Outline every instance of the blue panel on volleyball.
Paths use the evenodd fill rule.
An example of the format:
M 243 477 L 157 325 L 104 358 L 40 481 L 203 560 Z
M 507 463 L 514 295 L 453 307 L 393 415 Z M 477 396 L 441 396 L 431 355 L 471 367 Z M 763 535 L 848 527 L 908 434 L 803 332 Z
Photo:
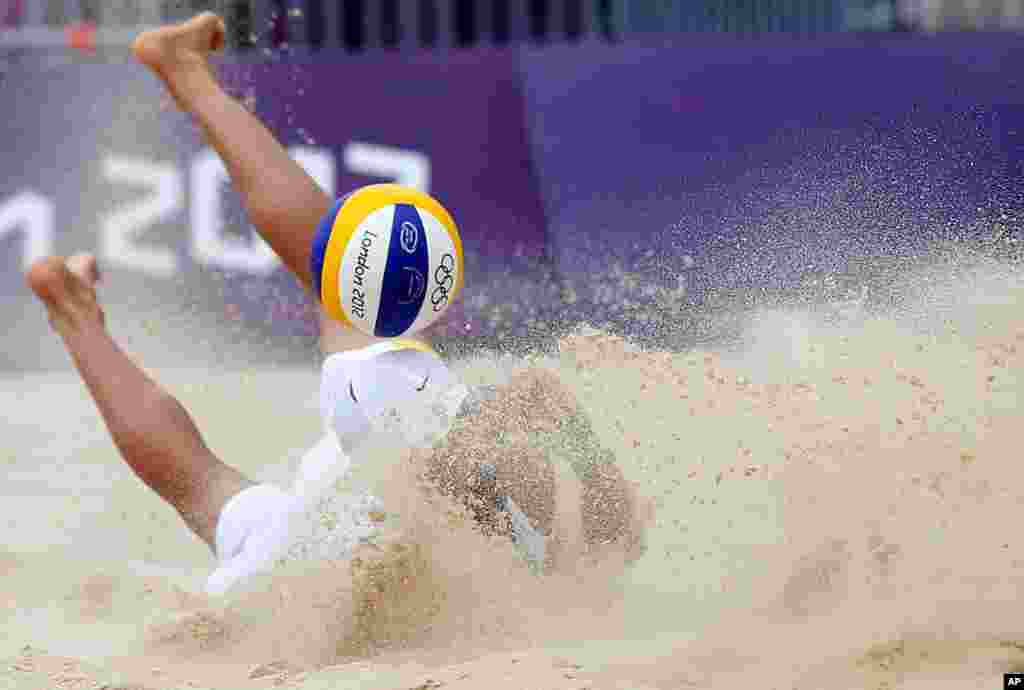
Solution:
M 416 319 L 425 298 L 429 269 L 427 238 L 422 221 L 415 207 L 410 204 L 396 204 L 386 265 L 384 273 L 387 277 L 382 284 L 375 333 L 378 337 L 394 337 L 405 333 Z

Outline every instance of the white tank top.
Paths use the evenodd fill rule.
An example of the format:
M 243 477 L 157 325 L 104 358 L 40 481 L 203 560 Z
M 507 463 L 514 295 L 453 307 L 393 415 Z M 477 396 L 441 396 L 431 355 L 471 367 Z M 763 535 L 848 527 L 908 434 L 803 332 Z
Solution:
M 382 507 L 376 499 L 348 482 L 352 469 L 379 443 L 409 447 L 430 445 L 446 433 L 468 392 L 435 352 L 418 342 L 397 339 L 358 350 L 334 354 L 326 359 L 322 370 L 320 400 L 326 435 L 304 455 L 291 492 L 264 484 L 248 488 L 231 499 L 222 510 L 216 530 L 216 549 L 219 565 L 207 582 L 208 593 L 223 593 L 235 583 L 257 573 L 269 571 L 278 560 L 322 560 L 346 557 L 360 540 L 371 538 L 376 529 L 369 515 Z

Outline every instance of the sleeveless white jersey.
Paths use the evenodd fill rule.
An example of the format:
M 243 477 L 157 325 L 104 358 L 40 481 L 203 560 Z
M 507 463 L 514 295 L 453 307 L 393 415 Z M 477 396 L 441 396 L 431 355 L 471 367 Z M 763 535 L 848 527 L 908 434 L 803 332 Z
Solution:
M 372 447 L 386 442 L 385 446 L 420 447 L 432 444 L 446 433 L 468 392 L 434 351 L 416 342 L 396 339 L 358 350 L 331 355 L 324 362 L 321 376 L 320 407 L 326 433 L 304 456 L 292 487 L 287 491 L 265 483 L 242 490 L 228 501 L 217 520 L 215 549 L 219 565 L 207 580 L 207 593 L 219 595 L 250 575 L 267 572 L 281 561 L 345 559 L 361 541 L 372 538 L 376 525 L 369 515 L 383 506 L 372 496 L 346 486 L 346 478 Z

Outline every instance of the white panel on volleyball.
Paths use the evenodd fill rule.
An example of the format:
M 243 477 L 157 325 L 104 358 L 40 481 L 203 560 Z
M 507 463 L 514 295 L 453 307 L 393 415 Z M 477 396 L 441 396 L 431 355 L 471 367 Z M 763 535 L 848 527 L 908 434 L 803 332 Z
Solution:
M 459 263 L 454 243 L 446 227 L 430 213 L 421 207 L 417 207 L 425 232 L 427 242 L 429 261 L 429 269 L 425 299 L 417 317 L 408 331 L 412 333 L 424 328 L 438 318 L 443 309 L 439 312 L 435 312 L 432 303 L 432 296 L 438 287 L 437 278 L 440 265 L 445 254 L 448 254 L 456 259 L 454 266 L 458 267 Z M 452 274 L 455 279 L 459 277 L 456 272 Z
M 357 228 L 346 248 L 339 271 L 338 284 L 343 311 L 353 324 L 370 334 L 374 334 L 391 237 L 395 206 L 388 205 L 370 213 Z M 363 262 L 359 262 L 360 252 L 366 252 Z M 356 284 L 357 277 L 361 278 L 361 285 Z M 363 304 L 358 303 L 361 295 Z M 366 247 L 366 239 L 370 240 Z

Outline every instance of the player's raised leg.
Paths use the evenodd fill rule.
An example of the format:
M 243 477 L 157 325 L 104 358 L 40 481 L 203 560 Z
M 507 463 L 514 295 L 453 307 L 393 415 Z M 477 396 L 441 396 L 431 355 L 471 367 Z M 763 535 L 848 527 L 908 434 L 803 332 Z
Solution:
M 225 30 L 223 20 L 211 13 L 203 13 L 184 23 L 147 32 L 139 36 L 133 46 L 135 57 L 159 77 L 182 110 L 194 116 L 210 144 L 223 160 L 234 185 L 241 195 L 249 217 L 258 231 L 305 287 L 315 292 L 310 260 L 314 236 L 332 201 L 307 173 L 294 161 L 266 127 L 240 103 L 224 91 L 217 81 L 209 63 L 209 55 L 223 47 Z M 330 318 L 321 308 L 320 313 L 320 342 L 325 353 L 361 347 L 377 340 Z
M 132 47 L 136 58 L 158 76 L 182 110 L 194 116 L 210 144 L 223 160 L 234 185 L 241 194 L 250 219 L 261 235 L 307 288 L 312 289 L 310 258 L 315 232 L 333 201 L 290 156 L 265 126 L 237 100 L 224 91 L 216 79 L 209 61 L 210 54 L 223 47 L 225 32 L 223 20 L 211 13 L 203 13 L 183 23 L 146 32 L 138 37 Z
M 251 484 L 244 476 L 215 457 L 203 441 L 195 425 L 182 405 L 141 370 L 115 342 L 105 327 L 104 313 L 98 302 L 95 287 L 99 277 L 95 259 L 88 255 L 79 255 L 67 260 L 57 257 L 44 258 L 33 266 L 27 277 L 29 286 L 46 307 L 51 325 L 60 336 L 101 413 L 108 429 L 123 458 L 140 478 L 176 509 L 190 528 L 213 548 L 216 522 L 223 506 L 232 496 Z

